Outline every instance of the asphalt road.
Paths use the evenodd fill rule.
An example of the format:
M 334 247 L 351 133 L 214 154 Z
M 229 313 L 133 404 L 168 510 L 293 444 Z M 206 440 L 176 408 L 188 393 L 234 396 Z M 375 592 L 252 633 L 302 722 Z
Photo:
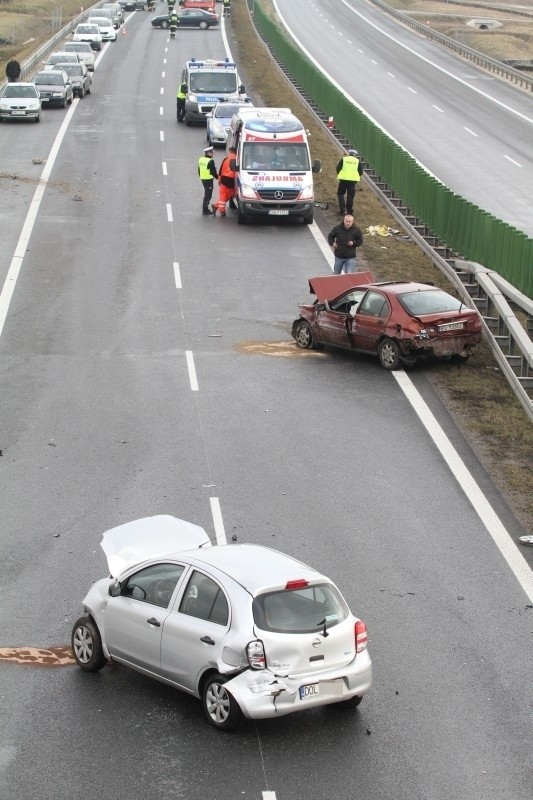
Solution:
M 425 168 L 458 194 L 532 237 L 533 219 L 531 213 L 531 186 L 533 182 L 533 106 L 530 94 L 509 84 L 403 27 L 370 3 L 351 0 L 276 0 L 282 17 L 301 45 L 321 66 L 327 74 L 391 136 L 402 144 Z
M 525 800 L 531 796 L 531 602 L 394 378 L 374 361 L 338 353 L 305 354 L 290 347 L 290 325 L 307 293 L 307 277 L 329 269 L 306 225 L 237 225 L 236 218 L 203 218 L 196 162 L 205 144 L 205 131 L 175 124 L 175 91 L 181 63 L 190 56 L 223 57 L 221 32 L 182 31 L 176 42 L 149 27 L 147 14 L 137 13 L 127 22 L 127 34 L 106 48 L 95 75 L 94 92 L 68 111 L 47 109 L 40 125 L 2 125 L 2 176 L 3 202 L 0 277 L 11 282 L 13 254 L 43 169 L 31 158 L 47 158 L 61 123 L 72 116 L 44 190 L 0 338 L 0 495 L 2 499 L 0 546 L 0 716 L 0 796 L 14 800 L 85 800 L 86 796 L 247 800 L 355 800 Z M 215 537 L 211 500 L 218 497 L 226 537 L 274 546 L 320 568 L 337 582 L 352 608 L 368 624 L 376 684 L 356 713 L 324 709 L 246 725 L 234 735 L 220 735 L 203 721 L 199 701 L 115 666 L 91 676 L 74 667 L 18 664 L 22 648 L 65 646 L 89 585 L 107 571 L 99 543 L 103 530 L 141 516 L 168 512 L 201 525 Z M 420 373 L 413 379 L 512 537 L 522 532 Z

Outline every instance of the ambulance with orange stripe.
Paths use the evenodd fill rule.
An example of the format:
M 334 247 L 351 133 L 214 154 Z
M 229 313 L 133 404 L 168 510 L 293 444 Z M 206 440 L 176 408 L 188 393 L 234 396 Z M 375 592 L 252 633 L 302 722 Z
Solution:
M 307 132 L 299 119 L 293 115 L 289 108 L 256 108 L 242 108 L 233 118 L 227 146 L 236 148 L 236 191 L 235 200 L 238 210 L 238 223 L 245 224 L 250 217 L 301 217 L 305 224 L 312 224 L 314 202 L 313 173 L 321 172 L 320 160 L 311 161 Z

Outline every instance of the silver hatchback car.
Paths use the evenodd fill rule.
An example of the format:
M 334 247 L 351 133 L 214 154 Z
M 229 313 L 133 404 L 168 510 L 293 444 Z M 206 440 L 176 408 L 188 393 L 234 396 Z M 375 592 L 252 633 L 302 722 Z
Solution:
M 111 577 L 95 581 L 84 600 L 85 615 L 74 623 L 71 645 L 78 665 L 86 671 L 99 671 L 110 659 L 200 698 L 208 722 L 221 731 L 235 730 L 243 717 L 254 719 L 276 717 L 318 706 L 333 704 L 355 709 L 371 686 L 372 669 L 367 647 L 366 624 L 352 614 L 336 586 L 326 576 L 285 554 L 258 545 L 238 544 L 212 546 L 203 528 L 164 514 L 131 522 L 105 532 L 101 545 L 107 557 Z

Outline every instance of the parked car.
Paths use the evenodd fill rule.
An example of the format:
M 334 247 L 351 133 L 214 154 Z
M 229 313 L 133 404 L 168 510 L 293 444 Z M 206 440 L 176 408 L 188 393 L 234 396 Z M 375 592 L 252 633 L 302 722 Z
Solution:
M 64 52 L 76 52 L 81 62 L 86 65 L 89 71 L 94 71 L 95 63 L 94 51 L 90 44 L 86 42 L 68 42 L 63 45 Z
M 178 31 L 182 28 L 190 28 L 197 27 L 204 30 L 219 23 L 219 18 L 217 14 L 200 9 L 184 9 L 178 13 L 179 20 Z M 156 27 L 165 29 L 169 27 L 169 16 L 166 14 L 151 19 L 151 24 L 155 29 Z
M 33 81 L 39 92 L 42 104 L 47 106 L 56 105 L 66 108 L 67 104 L 72 103 L 73 97 L 73 87 L 66 72 L 62 70 L 47 69 L 40 72 L 34 76 Z
M 124 20 L 124 10 L 121 4 L 117 2 L 118 3 L 106 3 L 102 5 L 99 9 L 94 10 L 98 12 L 97 16 L 101 11 L 109 12 L 109 10 L 112 14 L 113 24 L 118 23 L 115 27 L 120 27 Z
M 70 52 L 66 51 L 56 51 L 49 56 L 47 60 L 41 63 L 46 67 L 52 67 L 58 63 L 80 63 L 80 59 L 77 53 Z
M 332 345 L 363 353 L 377 355 L 384 369 L 394 370 L 403 365 L 412 367 L 420 356 L 430 356 L 447 359 L 454 357 L 465 362 L 481 339 L 482 331 L 480 314 L 461 300 L 430 284 L 397 281 L 376 283 L 372 271 L 351 274 L 323 276 L 309 279 L 310 292 L 318 299 L 312 304 L 300 304 L 300 317 L 293 322 L 292 334 L 300 348 L 315 348 L 325 345 Z
M 276 717 L 324 705 L 358 706 L 371 684 L 372 669 L 367 647 L 367 631 L 364 622 L 353 615 L 335 584 L 320 572 L 278 551 L 252 544 L 211 545 L 202 527 L 165 515 L 132 521 L 104 533 L 101 545 L 106 554 L 110 576 L 94 582 L 83 602 L 85 614 L 74 623 L 71 640 L 75 659 L 84 671 L 99 671 L 110 659 L 200 698 L 208 722 L 221 731 L 234 730 L 243 716 L 252 719 Z
M 20 119 L 30 119 L 37 123 L 40 121 L 41 105 L 41 101 L 38 89 L 33 83 L 23 82 L 7 83 L 0 94 L 0 121 Z
M 91 16 L 88 20 L 88 24 L 94 24 L 98 25 L 103 42 L 109 41 L 116 42 L 117 38 L 117 32 L 113 25 L 111 20 L 109 17 Z
M 226 146 L 232 118 L 241 108 L 248 108 L 253 107 L 253 102 L 243 99 L 238 103 L 223 101 L 216 103 L 211 112 L 206 115 L 207 125 L 207 140 L 208 144 Z
M 73 37 L 73 42 L 88 42 L 94 50 L 101 51 L 102 42 L 102 38 L 99 27 L 98 25 L 85 23 L 80 23 L 76 28 Z
M 92 78 L 87 68 L 84 64 L 79 63 L 77 64 L 59 64 L 54 66 L 54 70 L 61 69 L 67 73 L 71 82 L 74 96 L 82 98 L 87 94 L 91 92 L 92 84 Z

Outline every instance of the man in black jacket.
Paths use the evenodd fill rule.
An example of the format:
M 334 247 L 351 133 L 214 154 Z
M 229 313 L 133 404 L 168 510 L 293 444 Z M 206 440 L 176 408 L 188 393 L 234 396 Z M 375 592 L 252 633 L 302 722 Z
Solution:
M 334 274 L 339 275 L 344 271 L 346 274 L 355 272 L 356 248 L 363 244 L 363 237 L 360 228 L 356 226 L 352 215 L 346 214 L 344 217 L 343 222 L 335 226 L 328 235 L 328 243 L 333 248 L 335 259 L 334 270 Z
M 21 72 L 21 67 L 18 61 L 13 57 L 7 62 L 6 68 L 6 76 L 9 82 L 18 82 Z

